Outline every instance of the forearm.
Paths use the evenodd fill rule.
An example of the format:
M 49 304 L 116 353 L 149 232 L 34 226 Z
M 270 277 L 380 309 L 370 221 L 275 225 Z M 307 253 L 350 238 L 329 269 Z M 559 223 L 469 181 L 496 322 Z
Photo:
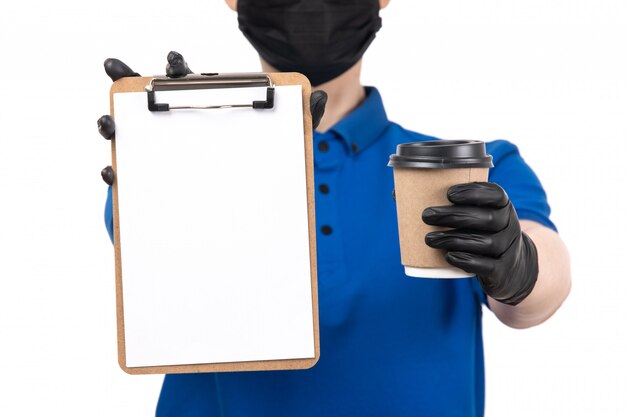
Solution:
M 569 293 L 571 285 L 570 262 L 567 248 L 557 233 L 550 229 L 533 221 L 521 220 L 520 224 L 522 229 L 534 243 L 537 249 L 539 272 L 536 283 L 530 295 L 516 306 L 506 305 L 488 297 L 488 302 L 491 309 L 501 322 L 513 328 L 527 328 L 541 323 L 548 319 L 561 305 Z

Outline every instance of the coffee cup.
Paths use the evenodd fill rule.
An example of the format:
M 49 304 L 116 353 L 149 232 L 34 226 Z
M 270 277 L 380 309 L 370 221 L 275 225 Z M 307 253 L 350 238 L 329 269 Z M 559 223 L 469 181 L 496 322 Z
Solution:
M 491 156 L 487 154 L 484 142 L 475 140 L 436 140 L 401 144 L 397 146 L 396 153 L 391 155 L 388 166 L 393 167 L 396 204 L 401 255 L 401 261 L 405 269 L 405 274 L 412 277 L 433 278 L 462 278 L 475 276 L 449 264 L 445 259 L 446 250 L 430 248 L 425 242 L 425 235 L 430 232 L 443 230 L 447 228 L 426 225 L 422 219 L 422 213 L 427 207 L 450 205 L 446 192 L 451 186 L 462 183 L 487 181 L 489 168 L 493 167 Z

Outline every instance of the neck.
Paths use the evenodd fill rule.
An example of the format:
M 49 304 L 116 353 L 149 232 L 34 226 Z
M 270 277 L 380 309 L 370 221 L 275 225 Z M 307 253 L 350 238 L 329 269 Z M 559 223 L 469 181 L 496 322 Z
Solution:
M 313 91 L 322 90 L 328 94 L 328 100 L 325 109 L 324 115 L 316 131 L 324 132 L 329 129 L 347 115 L 365 99 L 365 91 L 360 81 L 361 65 L 361 60 L 355 64 L 355 65 L 335 79 L 315 87 L 313 87 Z M 265 72 L 276 72 L 276 70 L 270 66 L 263 60 L 260 61 Z
M 361 61 L 360 61 L 337 78 L 313 88 L 314 91 L 319 90 L 325 91 L 328 95 L 328 100 L 326 106 L 324 115 L 317 129 L 318 131 L 323 132 L 329 129 L 347 115 L 361 103 L 365 98 L 365 91 L 360 81 Z

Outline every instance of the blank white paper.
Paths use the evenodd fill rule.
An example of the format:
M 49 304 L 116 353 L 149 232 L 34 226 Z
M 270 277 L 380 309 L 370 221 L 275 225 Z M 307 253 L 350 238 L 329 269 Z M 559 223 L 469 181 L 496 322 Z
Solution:
M 307 208 L 302 98 L 301 86 L 276 86 L 275 107 L 270 110 L 240 109 L 148 111 L 146 93 L 119 93 L 114 96 L 116 132 L 117 183 L 118 187 L 126 356 L 128 367 L 307 358 L 314 358 L 314 339 Z M 174 105 L 209 105 L 246 103 L 265 99 L 266 87 L 156 92 L 156 100 Z

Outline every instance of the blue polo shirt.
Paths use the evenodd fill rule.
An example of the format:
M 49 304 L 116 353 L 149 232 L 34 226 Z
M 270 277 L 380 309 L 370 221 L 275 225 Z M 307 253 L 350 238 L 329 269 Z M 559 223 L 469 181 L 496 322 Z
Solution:
M 484 371 L 481 317 L 485 296 L 475 278 L 461 279 L 423 279 L 406 277 L 401 266 L 395 202 L 392 198 L 393 172 L 386 164 L 399 143 L 436 139 L 403 128 L 388 120 L 378 90 L 369 87 L 365 101 L 327 132 L 314 134 L 315 183 L 321 356 L 318 363 L 310 370 L 170 375 L 165 377 L 156 413 L 160 417 L 223 416 L 235 417 L 324 416 L 482 416 L 484 412 Z M 495 166 L 490 172 L 489 180 L 498 183 L 508 192 L 520 218 L 533 220 L 554 229 L 545 193 L 537 177 L 510 142 L 499 140 L 486 144 Z M 107 227 L 112 235 L 110 191 L 105 214 Z

